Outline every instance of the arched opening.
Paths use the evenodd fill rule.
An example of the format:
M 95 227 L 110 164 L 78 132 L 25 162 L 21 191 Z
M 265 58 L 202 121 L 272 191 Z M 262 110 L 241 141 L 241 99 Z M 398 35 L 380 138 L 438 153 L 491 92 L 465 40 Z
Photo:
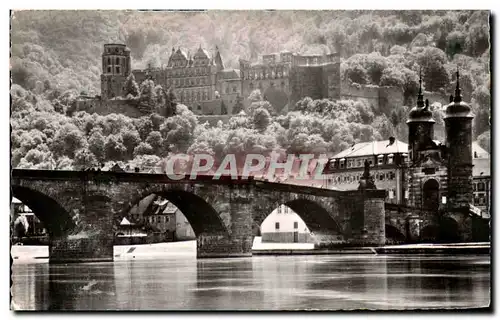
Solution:
M 226 228 L 219 215 L 212 206 L 199 196 L 189 192 L 178 190 L 173 190 L 149 194 L 135 203 L 133 207 L 128 210 L 117 217 L 118 231 L 122 233 L 122 237 L 128 239 L 119 239 L 115 238 L 115 243 L 119 244 L 144 242 L 151 243 L 195 240 L 197 235 L 204 234 L 227 234 Z M 138 239 L 141 237 L 145 238 L 142 240 Z M 128 218 L 128 222 L 123 220 Z
M 458 223 L 453 218 L 447 217 L 443 217 L 441 220 L 439 228 L 439 240 L 440 242 L 449 243 L 460 242 L 460 237 L 458 227 Z
M 261 237 L 261 243 L 312 243 L 312 240 L 310 232 L 305 223 L 298 214 L 289 207 L 285 205 L 280 205 L 275 209 L 265 218 L 257 232 L 254 229 L 254 235 Z
M 41 222 L 49 237 L 58 237 L 63 235 L 74 227 L 73 221 L 69 213 L 65 209 L 61 207 L 59 203 L 50 197 L 42 193 L 25 187 L 13 186 L 12 189 L 12 193 L 13 197 L 19 199 L 20 202 L 31 210 L 34 216 Z
M 274 108 L 275 108 L 276 112 L 280 113 L 283 108 L 287 105 L 288 101 L 288 97 L 286 93 L 282 90 L 274 86 L 271 86 L 265 90 L 264 95 L 265 96 L 267 101 L 269 101 Z
M 405 242 L 406 238 L 404 234 L 397 228 L 396 227 L 389 224 L 385 224 L 385 230 L 386 244 L 397 244 Z
M 261 239 L 262 243 L 316 243 L 320 237 L 324 239 L 328 238 L 328 242 L 335 242 L 342 243 L 344 239 L 341 227 L 322 206 L 310 200 L 302 199 L 298 199 L 281 204 L 267 216 L 263 217 L 255 217 L 254 224 L 260 225 Z M 254 235 L 258 234 L 254 230 Z
M 439 229 L 437 226 L 433 225 L 428 225 L 421 230 L 420 235 L 420 242 L 436 242 L 439 236 Z
M 434 179 L 430 179 L 424 183 L 423 190 L 423 204 L 425 208 L 435 211 L 439 208 L 439 183 Z

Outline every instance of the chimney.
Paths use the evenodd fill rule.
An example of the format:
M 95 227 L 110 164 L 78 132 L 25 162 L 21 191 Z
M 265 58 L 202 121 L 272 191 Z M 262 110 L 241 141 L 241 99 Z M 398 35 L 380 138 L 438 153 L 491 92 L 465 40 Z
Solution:
M 389 143 L 388 146 L 393 145 L 395 141 L 395 138 L 394 137 L 390 137 L 389 139 Z

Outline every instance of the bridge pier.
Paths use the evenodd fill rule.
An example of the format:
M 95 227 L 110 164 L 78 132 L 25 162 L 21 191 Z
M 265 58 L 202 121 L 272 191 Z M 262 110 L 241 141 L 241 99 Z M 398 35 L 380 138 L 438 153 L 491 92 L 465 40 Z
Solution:
M 349 245 L 360 246 L 384 246 L 386 241 L 385 232 L 385 190 L 373 190 L 360 190 L 351 192 L 352 199 L 348 200 L 351 204 L 349 207 L 351 220 L 351 236 L 349 240 Z
M 114 214 L 114 203 L 109 197 L 104 196 L 97 192 L 87 192 L 82 202 L 83 206 L 73 214 L 74 227 L 63 235 L 58 237 L 51 237 L 49 244 L 49 263 L 73 263 L 96 262 L 113 262 L 113 254 L 114 234 L 113 230 Z
M 221 214 L 230 216 L 231 224 L 231 228 L 229 234 L 221 234 L 203 233 L 197 236 L 197 258 L 224 257 L 248 257 L 252 255 L 253 237 L 253 226 L 252 203 L 254 200 L 252 193 L 248 188 L 235 186 L 231 189 L 228 195 L 228 202 L 224 209 L 219 208 Z
M 53 264 L 58 263 L 74 263 L 97 262 L 113 262 L 113 238 L 91 238 L 71 235 L 63 238 L 51 239 L 49 245 L 49 263 Z

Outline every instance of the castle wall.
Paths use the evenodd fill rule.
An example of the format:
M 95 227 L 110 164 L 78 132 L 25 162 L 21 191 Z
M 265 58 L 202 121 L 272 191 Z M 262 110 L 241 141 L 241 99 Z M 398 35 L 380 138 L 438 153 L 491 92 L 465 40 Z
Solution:
M 103 116 L 114 113 L 118 114 L 122 114 L 129 117 L 136 118 L 149 114 L 146 112 L 141 110 L 138 105 L 135 101 L 123 100 L 111 100 L 89 99 L 83 100 L 77 100 L 77 111 L 84 111 L 90 114 L 96 113 Z
M 293 104 L 304 97 L 309 97 L 313 99 L 319 99 L 323 98 L 323 68 L 320 66 L 297 66 L 291 70 L 290 74 L 291 90 L 291 100 Z

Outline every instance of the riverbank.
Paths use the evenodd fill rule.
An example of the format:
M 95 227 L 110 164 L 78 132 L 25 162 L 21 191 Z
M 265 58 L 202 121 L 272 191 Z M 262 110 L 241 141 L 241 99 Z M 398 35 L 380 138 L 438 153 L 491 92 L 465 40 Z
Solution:
M 314 244 L 308 243 L 261 243 L 261 237 L 255 237 L 252 249 L 252 255 L 317 255 L 340 254 L 378 254 L 382 255 L 445 254 L 473 254 L 490 255 L 490 243 L 485 243 L 433 244 L 420 244 L 398 245 L 379 247 L 343 248 L 335 249 L 314 249 Z M 137 245 L 124 245 L 114 246 L 114 260 L 117 261 L 138 259 L 142 260 L 163 258 L 164 257 L 189 257 L 196 258 L 196 240 L 191 241 L 175 242 Z M 48 246 L 16 246 L 11 246 L 11 255 L 15 263 L 47 262 L 49 254 Z

